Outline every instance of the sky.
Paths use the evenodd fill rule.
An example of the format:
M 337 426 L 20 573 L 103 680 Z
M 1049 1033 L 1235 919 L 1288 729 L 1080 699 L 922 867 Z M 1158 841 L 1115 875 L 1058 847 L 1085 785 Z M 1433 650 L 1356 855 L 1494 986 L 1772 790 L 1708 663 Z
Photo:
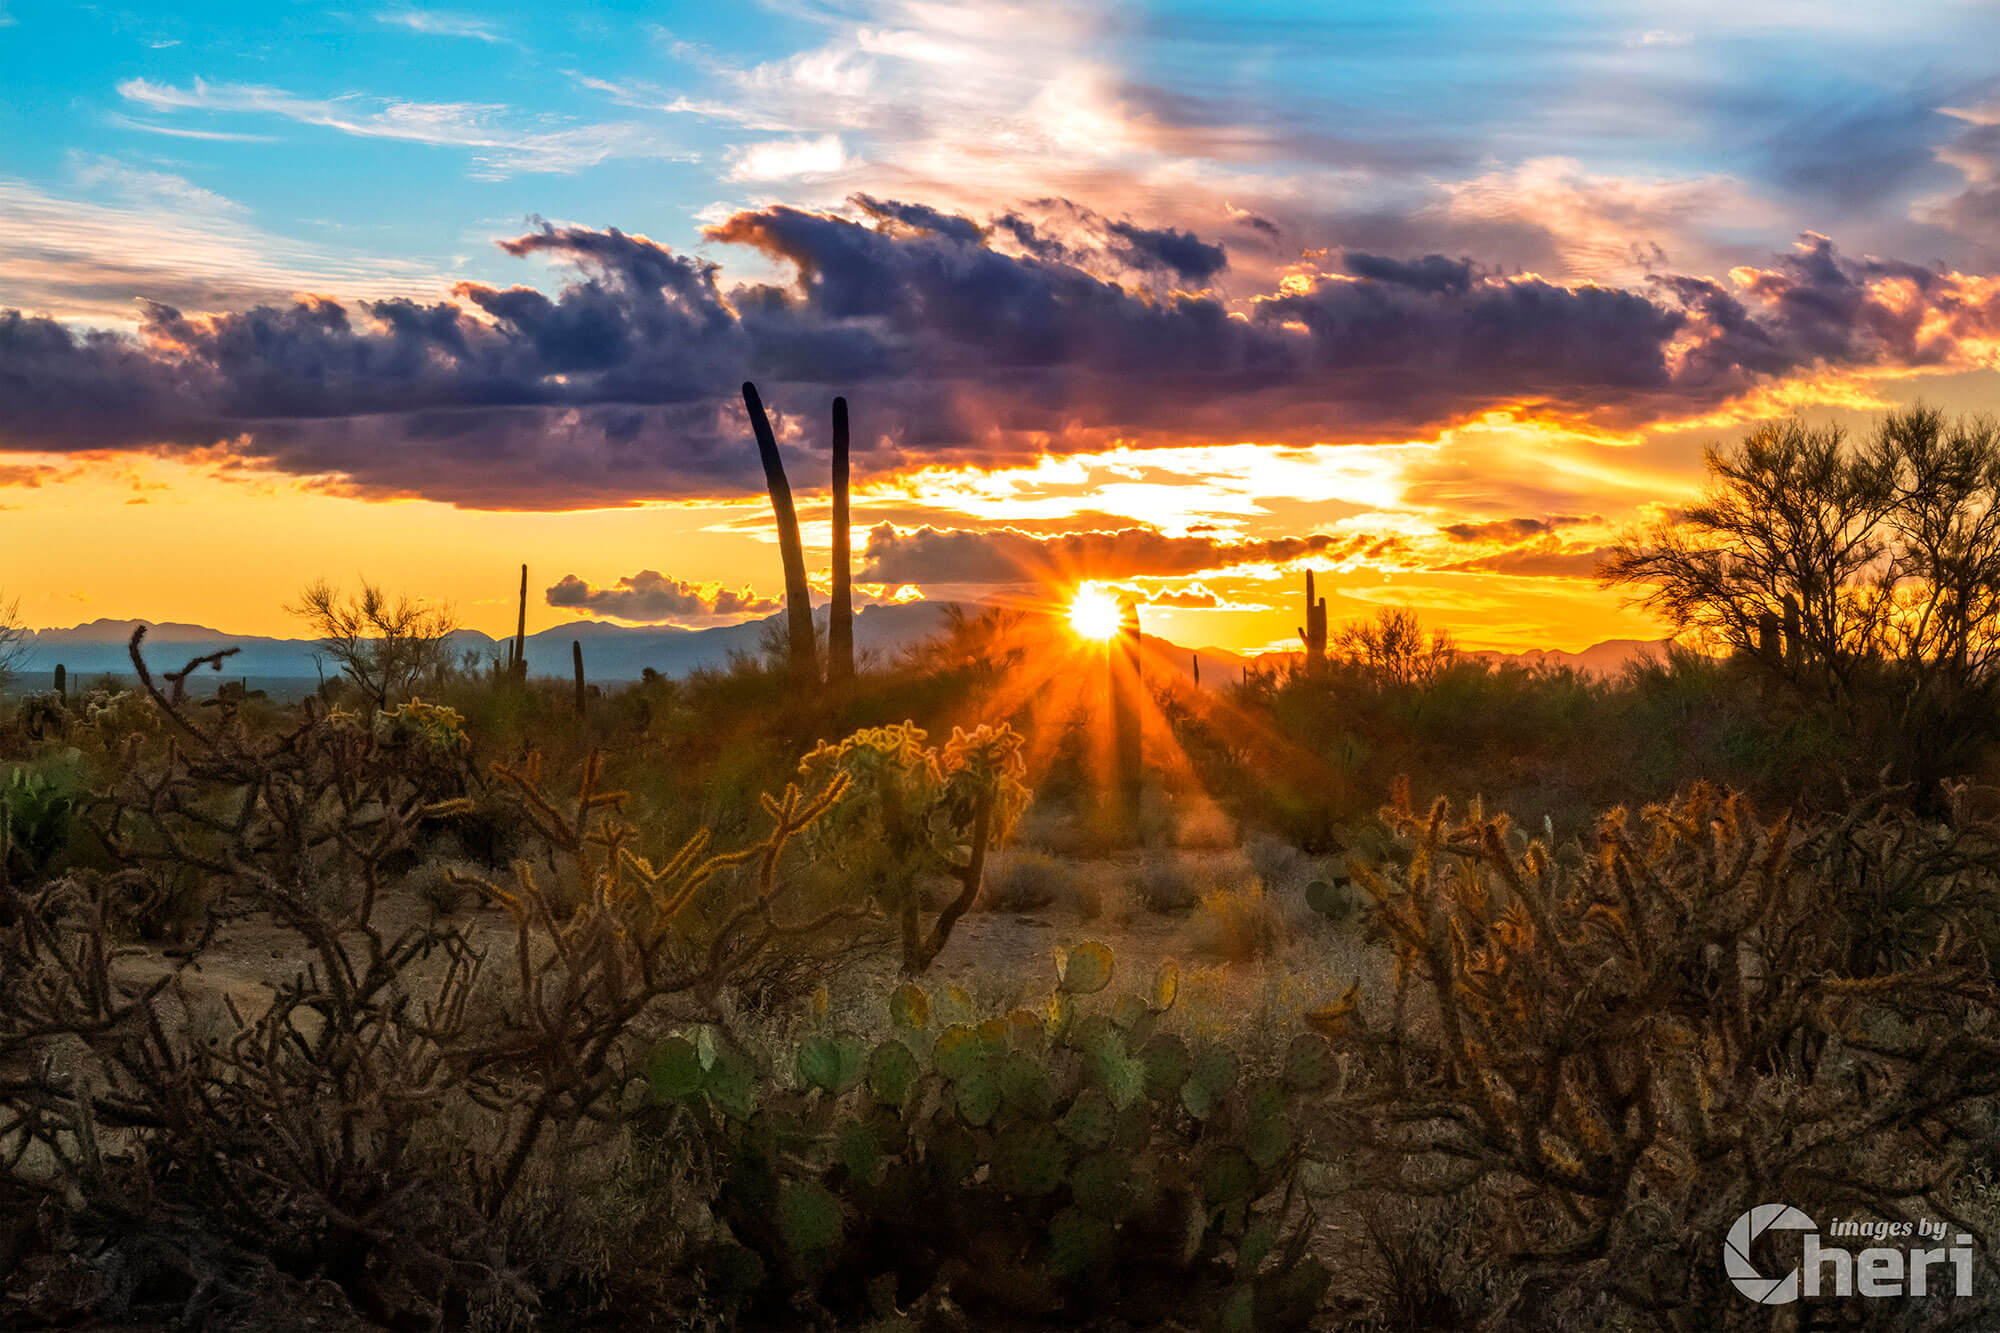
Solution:
M 2000 10 L 1993 5 L 989 3 L 423 5 L 266 3 L 136 7 L 0 0 L 0 591 L 36 627 L 140 616 L 270 635 L 302 632 L 285 608 L 312 579 L 368 580 L 451 604 L 471 628 L 510 629 L 519 564 L 531 566 L 530 630 L 582 618 L 701 627 L 770 613 L 782 588 L 770 513 L 737 386 L 757 381 L 784 446 L 816 586 L 826 587 L 829 402 L 846 394 L 854 419 L 856 577 L 864 600 L 1020 600 L 1099 580 L 1139 597 L 1149 632 L 1250 652 L 1296 643 L 1303 569 L 1316 569 L 1333 623 L 1407 606 L 1475 648 L 1569 647 L 1663 631 L 1591 577 L 1604 547 L 1670 514 L 1703 484 L 1703 451 L 1791 412 L 1865 432 L 1890 407 L 1917 400 L 1974 413 L 2000 404 Z

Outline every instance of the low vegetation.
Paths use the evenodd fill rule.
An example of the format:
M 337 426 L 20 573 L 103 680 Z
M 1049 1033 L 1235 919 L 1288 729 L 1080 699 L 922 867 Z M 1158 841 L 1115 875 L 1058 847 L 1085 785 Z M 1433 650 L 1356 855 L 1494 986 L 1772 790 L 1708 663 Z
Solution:
M 344 673 L 297 706 L 197 683 L 220 676 L 226 653 L 158 671 L 135 635 L 132 678 L 15 695 L 0 722 L 0 1325 L 361 1328 L 1454 1329 L 1985 1328 L 2000 1320 L 2000 1163 L 2000 812 L 1981 675 L 1999 605 L 1966 565 L 1940 613 L 1961 628 L 1915 648 L 1901 626 L 1937 583 L 1908 547 L 1981 553 L 1989 437 L 1915 419 L 1858 455 L 1805 435 L 1762 438 L 1717 474 L 1738 495 L 1782 477 L 1788 503 L 1845 506 L 1876 562 L 1840 566 L 1838 617 L 1815 620 L 1797 561 L 1758 582 L 1687 532 L 1665 569 L 1727 571 L 1733 652 L 1677 652 L 1609 680 L 1481 662 L 1406 616 L 1335 631 L 1309 616 L 1304 654 L 1212 691 L 1151 678 L 1137 798 L 1102 766 L 1103 698 L 1051 719 L 1021 682 L 1050 644 L 1021 613 L 961 613 L 908 658 L 813 681 L 786 637 L 724 670 L 587 691 L 435 652 L 448 617 L 378 590 L 310 597 Z M 1979 1241 L 1971 1294 L 1767 1309 L 1734 1292 L 1717 1254 L 1734 1218 L 1775 1199 L 1830 1219 L 1941 1220 Z M 1875 747 L 1895 716 L 1954 731 L 1947 772 L 1926 751 Z M 1925 500 L 1927 468 L 1961 478 L 1962 506 Z M 1717 501 L 1694 518 L 1713 537 L 1752 513 Z M 1657 588 L 1643 560 L 1621 556 L 1614 575 Z M 1664 607 L 1711 614 L 1691 584 Z

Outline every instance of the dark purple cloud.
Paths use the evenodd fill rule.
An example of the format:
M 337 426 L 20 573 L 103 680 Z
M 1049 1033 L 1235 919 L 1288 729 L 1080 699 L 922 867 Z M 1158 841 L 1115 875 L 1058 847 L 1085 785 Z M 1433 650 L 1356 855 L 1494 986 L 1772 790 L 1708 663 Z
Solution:
M 735 391 L 746 377 L 765 387 L 805 490 L 819 484 L 827 400 L 840 391 L 854 404 L 857 467 L 877 473 L 920 463 L 1001 465 L 1120 440 L 1141 446 L 1221 439 L 1291 443 L 1403 439 L 1504 406 L 1613 428 L 1703 411 L 1772 378 L 1831 368 L 1947 365 L 1961 340 L 2000 329 L 2000 304 L 1980 283 L 1918 266 L 1843 258 L 1822 238 L 1730 289 L 1704 278 L 1661 274 L 1641 291 L 1496 276 L 1466 260 L 1345 255 L 1347 271 L 1232 306 L 1216 294 L 1120 285 L 1142 256 L 1185 287 L 1227 252 L 1182 230 L 1110 223 L 1062 201 L 1041 201 L 1079 232 L 1048 234 L 1021 218 L 995 218 L 991 231 L 924 205 L 857 200 L 872 224 L 779 205 L 738 213 L 707 234 L 785 263 L 795 280 L 721 288 L 715 264 L 614 229 L 543 226 L 501 244 L 508 253 L 565 259 L 576 273 L 560 294 L 466 283 L 448 301 L 300 302 L 204 316 L 146 304 L 137 338 L 74 331 L 47 319 L 0 312 L 0 449 L 42 451 L 222 445 L 239 456 L 363 494 L 422 496 L 475 507 L 549 509 L 757 491 L 762 483 Z M 1910 294 L 1885 299 L 1885 280 Z
M 1152 229 L 1141 227 L 1127 221 L 1114 221 L 1109 224 L 1109 231 L 1123 243 L 1119 248 L 1122 256 L 1135 268 L 1168 272 L 1184 282 L 1203 287 L 1228 264 L 1227 253 L 1222 245 L 1203 242 L 1195 234 L 1170 228 Z
M 596 587 L 570 573 L 546 590 L 546 604 L 634 622 L 656 623 L 746 614 L 767 614 L 778 609 L 777 601 L 756 596 L 747 589 L 737 592 L 722 587 L 711 592 L 700 585 L 668 577 L 653 569 L 620 578 L 614 586 Z
M 1405 261 L 1352 251 L 1343 254 L 1343 263 L 1347 272 L 1357 277 L 1408 287 L 1421 291 L 1458 296 L 1467 292 L 1481 274 L 1470 259 L 1449 259 L 1441 255 L 1431 254 L 1415 260 Z
M 1009 528 L 972 530 L 925 527 L 905 530 L 884 523 L 870 530 L 856 581 L 874 584 L 1018 584 L 1140 577 L 1176 577 L 1255 564 L 1287 562 L 1310 557 L 1333 559 L 1382 553 L 1398 544 L 1396 538 L 1318 534 L 1237 542 L 1202 536 L 1171 536 L 1146 527 L 1040 536 Z

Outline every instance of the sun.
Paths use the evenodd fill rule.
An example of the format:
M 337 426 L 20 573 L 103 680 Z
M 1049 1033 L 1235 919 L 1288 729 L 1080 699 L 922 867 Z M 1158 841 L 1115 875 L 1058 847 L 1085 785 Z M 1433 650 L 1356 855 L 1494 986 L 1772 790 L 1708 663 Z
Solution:
M 1069 620 L 1073 631 L 1083 638 L 1091 640 L 1108 640 L 1120 631 L 1122 620 L 1122 611 L 1117 599 L 1096 584 L 1083 584 L 1077 590 L 1069 607 Z

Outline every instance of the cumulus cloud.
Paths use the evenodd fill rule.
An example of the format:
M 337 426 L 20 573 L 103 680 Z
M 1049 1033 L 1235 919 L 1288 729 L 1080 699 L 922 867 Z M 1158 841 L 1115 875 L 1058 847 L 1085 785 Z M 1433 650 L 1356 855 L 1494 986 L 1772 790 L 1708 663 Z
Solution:
M 778 601 L 757 596 L 748 588 L 736 590 L 670 578 L 653 569 L 622 577 L 612 586 L 598 587 L 570 573 L 545 591 L 546 604 L 637 623 L 658 623 L 709 619 L 728 616 L 769 614 L 779 608 Z
M 509 254 L 567 261 L 575 279 L 559 293 L 463 282 L 448 301 L 302 299 L 213 315 L 145 304 L 136 338 L 79 332 L 48 318 L 0 313 L 0 446 L 15 450 L 224 445 L 237 456 L 365 495 L 418 495 L 468 506 L 557 508 L 754 492 L 761 484 L 734 387 L 755 378 L 781 413 L 789 449 L 818 449 L 826 398 L 846 392 L 855 406 L 857 465 L 878 472 L 922 464 L 1008 465 L 1121 440 L 1139 447 L 1247 439 L 1276 443 L 1399 441 L 1498 409 L 1614 428 L 1700 413 L 1778 378 L 1834 370 L 1946 368 L 1982 362 L 2000 328 L 2000 289 L 1987 280 L 1893 261 L 1847 259 L 1819 236 L 1765 268 L 1738 268 L 1728 281 L 1664 273 L 1636 290 L 1491 275 L 1465 261 L 1347 256 L 1345 273 L 1305 274 L 1237 306 L 1214 294 L 1121 285 L 1031 226 L 1043 250 L 1001 251 L 995 240 L 1022 234 L 999 217 L 988 232 L 953 214 L 870 198 L 865 221 L 780 205 L 738 212 L 707 231 L 712 242 L 750 247 L 791 270 L 789 282 L 722 287 L 715 264 L 618 230 L 547 225 L 501 243 Z M 1169 228 L 1146 243 L 1196 272 L 1209 261 Z

